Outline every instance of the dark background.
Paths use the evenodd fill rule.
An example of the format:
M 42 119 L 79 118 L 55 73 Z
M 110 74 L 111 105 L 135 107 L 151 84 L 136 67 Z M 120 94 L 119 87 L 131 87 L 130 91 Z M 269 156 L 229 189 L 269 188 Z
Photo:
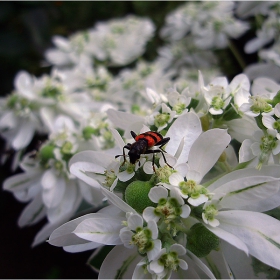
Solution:
M 34 1 L 4 2 L 0 1 L 0 95 L 5 96 L 13 90 L 13 81 L 16 74 L 19 70 L 25 70 L 38 77 L 44 73 L 48 73 L 50 69 L 41 67 L 44 51 L 52 46 L 51 39 L 54 35 L 68 36 L 74 32 L 92 27 L 98 21 L 124 16 L 128 14 L 150 17 L 158 27 L 162 26 L 166 14 L 183 2 L 134 2 L 130 1 L 116 2 L 101 1 L 85 2 L 65 2 L 61 1 L 47 2 Z M 4 192 L 1 187 L 0 194 L 0 213 L 1 217 L 0 236 L 0 278 L 27 278 L 31 279 L 40 278 L 94 278 L 98 276 L 85 264 L 92 252 L 87 252 L 72 254 L 64 252 L 62 248 L 55 247 L 48 244 L 43 244 L 31 249 L 32 242 L 36 234 L 46 222 L 45 220 L 34 226 L 18 229 L 17 220 L 25 205 L 17 201 L 10 192 Z M 0 168 L 0 187 L 3 180 L 11 175 L 9 162 Z M 151 60 L 156 54 L 155 49 L 150 44 L 150 52 L 145 55 Z M 0 138 L 0 146 L 3 153 L 3 142 Z M 158 37 L 155 42 L 158 43 Z
M 93 27 L 97 21 L 106 20 L 131 14 L 148 17 L 152 19 L 158 30 L 163 25 L 166 14 L 183 3 L 174 1 L 155 1 L 151 2 L 133 1 L 114 2 L 106 1 L 74 2 L 55 1 L 51 2 L 40 1 L 26 2 L 28 1 L 8 2 L 1 1 L 0 6 L 0 96 L 6 96 L 14 89 L 13 82 L 16 73 L 20 70 L 24 70 L 38 77 L 44 73 L 48 73 L 51 68 L 41 67 L 44 51 L 52 46 L 51 39 L 53 35 L 61 35 L 66 37 L 77 31 Z M 36 234 L 46 222 L 45 220 L 34 226 L 19 229 L 17 225 L 18 218 L 25 205 L 17 201 L 10 192 L 5 192 L 0 189 L 0 211 L 1 219 L 0 234 L 1 238 L 0 253 L 0 278 L 78 278 L 96 278 L 96 274 L 85 264 L 92 252 L 87 252 L 72 254 L 65 252 L 61 249 L 44 243 L 32 249 L 31 244 Z M 239 73 L 241 70 L 229 51 L 225 50 L 220 52 L 221 61 L 226 62 L 222 67 L 230 78 Z M 156 49 L 162 42 L 158 35 L 148 45 L 145 59 L 152 60 L 156 55 Z M 10 161 L 0 168 L 0 187 L 4 179 L 13 174 L 9 170 Z M 246 34 L 237 42 L 237 46 L 242 53 L 244 42 L 255 34 Z M 4 141 L 0 138 L 0 153 L 3 152 Z M 257 59 L 255 55 L 245 58 L 250 60 Z M 34 140 L 29 148 L 35 144 Z

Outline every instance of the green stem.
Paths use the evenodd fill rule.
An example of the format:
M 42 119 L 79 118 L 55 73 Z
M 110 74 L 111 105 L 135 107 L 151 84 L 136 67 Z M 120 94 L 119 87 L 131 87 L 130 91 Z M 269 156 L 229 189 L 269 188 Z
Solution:
M 243 71 L 246 66 L 246 64 L 244 60 L 236 47 L 233 43 L 233 42 L 229 40 L 229 48 L 233 54 L 241 68 L 242 68 Z

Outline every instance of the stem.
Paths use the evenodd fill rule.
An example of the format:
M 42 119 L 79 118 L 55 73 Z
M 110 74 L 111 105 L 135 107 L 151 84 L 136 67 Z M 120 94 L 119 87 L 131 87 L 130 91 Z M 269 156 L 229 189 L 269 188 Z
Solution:
M 229 40 L 228 43 L 229 41 L 229 48 L 233 54 L 241 68 L 242 68 L 243 71 L 246 66 L 246 64 L 243 58 L 240 53 L 236 47 L 233 43 L 233 42 Z

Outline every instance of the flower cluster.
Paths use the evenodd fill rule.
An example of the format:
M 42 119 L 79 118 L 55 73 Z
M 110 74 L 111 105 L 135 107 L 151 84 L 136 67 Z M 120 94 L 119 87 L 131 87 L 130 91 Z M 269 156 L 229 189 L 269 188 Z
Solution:
M 276 276 L 280 267 L 280 221 L 276 218 L 280 207 L 280 80 L 263 77 L 252 78 L 244 73 L 239 73 L 229 80 L 216 65 L 217 61 L 214 50 L 228 47 L 232 38 L 237 38 L 249 29 L 249 24 L 234 17 L 233 8 L 237 4 L 236 12 L 242 19 L 262 12 L 267 17 L 263 28 L 273 28 L 273 39 L 277 41 L 275 25 L 268 25 L 280 16 L 274 12 L 279 5 L 271 3 L 254 4 L 255 9 L 248 10 L 247 4 L 228 2 L 189 2 L 168 15 L 159 35 L 169 42 L 158 50 L 159 56 L 150 63 L 142 57 L 147 41 L 152 38 L 155 28 L 150 20 L 133 17 L 98 23 L 94 28 L 75 34 L 68 38 L 54 37 L 55 48 L 47 51 L 46 58 L 53 66 L 51 74 L 36 78 L 23 70 L 15 77 L 15 91 L 1 101 L 0 131 L 7 144 L 18 152 L 12 167 L 20 167 L 22 172 L 6 179 L 3 187 L 23 202 L 29 202 L 19 219 L 19 226 L 33 225 L 45 217 L 48 222 L 36 236 L 33 245 L 37 245 L 46 240 L 52 245 L 61 247 L 68 252 L 94 251 L 88 263 L 99 273 L 99 278 L 167 279 L 172 278 L 249 278 L 262 277 L 269 271 Z M 38 133 L 46 137 L 36 151 L 24 153 L 34 136 Z M 135 63 L 114 73 L 109 70 L 113 66 L 125 66 L 131 62 Z M 244 47 L 246 51 L 262 39 L 259 33 L 258 38 Z M 101 266 L 96 263 L 102 254 L 104 260 Z M 256 267 L 262 262 L 262 274 Z M 276 68 L 278 59 L 274 57 Z M 275 218 L 270 212 L 275 211 Z

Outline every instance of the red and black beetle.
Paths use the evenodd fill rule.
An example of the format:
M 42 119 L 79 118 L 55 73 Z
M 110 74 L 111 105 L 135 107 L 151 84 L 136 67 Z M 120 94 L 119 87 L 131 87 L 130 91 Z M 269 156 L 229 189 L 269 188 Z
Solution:
M 169 167 L 174 168 L 168 164 L 165 157 L 164 152 L 165 152 L 162 148 L 170 139 L 169 137 L 163 138 L 164 137 L 160 134 L 156 132 L 150 131 L 137 135 L 136 134 L 135 132 L 131 131 L 131 135 L 135 140 L 135 142 L 131 144 L 131 143 L 126 144 L 123 148 L 123 155 L 116 155 L 115 158 L 122 156 L 124 157 L 124 163 L 126 160 L 124 148 L 129 150 L 128 155 L 130 159 L 130 163 L 135 164 L 136 161 L 140 159 L 141 154 L 153 154 L 153 168 L 155 172 L 154 163 L 154 154 L 157 153 L 161 153 L 165 162 Z M 152 146 L 159 146 L 158 149 L 152 150 L 150 148 L 154 147 Z

